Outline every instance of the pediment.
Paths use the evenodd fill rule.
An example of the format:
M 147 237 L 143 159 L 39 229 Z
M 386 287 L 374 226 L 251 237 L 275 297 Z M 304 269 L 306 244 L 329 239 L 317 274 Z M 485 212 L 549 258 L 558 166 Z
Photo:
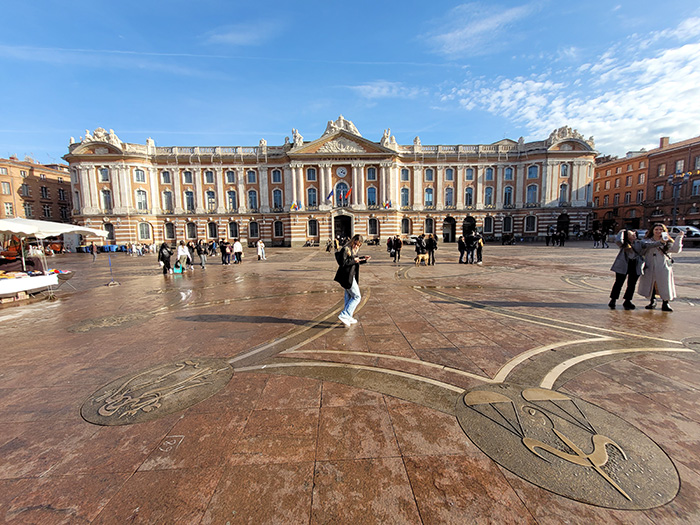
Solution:
M 323 136 L 315 141 L 305 144 L 291 153 L 296 154 L 341 154 L 345 155 L 350 154 L 364 155 L 369 154 L 394 154 L 394 152 L 380 145 L 353 134 L 348 133 L 344 131 L 339 131 L 332 134 Z
M 94 155 L 117 154 L 123 154 L 122 150 L 116 146 L 105 142 L 89 142 L 91 143 L 81 145 L 70 153 L 76 155 Z

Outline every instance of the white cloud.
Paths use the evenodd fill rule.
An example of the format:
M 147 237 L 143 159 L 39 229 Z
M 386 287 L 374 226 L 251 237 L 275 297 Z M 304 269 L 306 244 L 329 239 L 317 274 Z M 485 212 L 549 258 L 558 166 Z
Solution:
M 218 27 L 205 34 L 204 38 L 207 43 L 214 44 L 221 44 L 233 46 L 258 46 L 266 43 L 273 38 L 281 33 L 282 28 L 280 23 L 274 20 L 267 20 L 254 23 L 248 22 L 244 24 L 235 24 Z
M 660 136 L 668 135 L 680 141 L 698 135 L 697 117 L 700 113 L 700 42 L 690 43 L 673 47 L 666 42 L 666 48 L 646 51 L 646 56 L 640 56 L 642 52 L 630 42 L 628 47 L 614 47 L 595 60 L 590 60 L 569 71 L 554 71 L 527 77 L 502 78 L 492 81 L 481 79 L 468 81 L 458 88 L 442 94 L 442 101 L 457 100 L 464 110 L 481 109 L 516 122 L 529 131 L 532 138 L 546 136 L 554 129 L 564 125 L 575 127 L 583 134 L 595 136 L 597 147 L 601 152 L 619 154 L 641 147 L 655 147 Z M 675 29 L 667 30 L 664 34 L 676 34 L 689 27 L 686 21 Z
M 379 80 L 349 87 L 365 98 L 371 99 L 388 98 L 399 98 L 408 99 L 415 98 L 426 93 L 424 89 L 413 87 L 408 87 L 399 82 L 394 82 Z
M 458 57 L 484 55 L 502 47 L 503 43 L 508 39 L 504 33 L 539 9 L 539 1 L 519 6 L 504 9 L 499 6 L 474 2 L 460 5 L 450 10 L 444 20 L 438 21 L 439 28 L 423 36 L 432 46 L 437 53 L 450 57 Z

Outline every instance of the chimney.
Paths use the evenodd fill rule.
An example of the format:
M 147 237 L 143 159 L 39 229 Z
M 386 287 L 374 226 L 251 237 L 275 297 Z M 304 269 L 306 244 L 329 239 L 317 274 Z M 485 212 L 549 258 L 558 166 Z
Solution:
M 669 143 L 669 137 L 661 137 L 660 140 L 660 148 L 668 147 Z

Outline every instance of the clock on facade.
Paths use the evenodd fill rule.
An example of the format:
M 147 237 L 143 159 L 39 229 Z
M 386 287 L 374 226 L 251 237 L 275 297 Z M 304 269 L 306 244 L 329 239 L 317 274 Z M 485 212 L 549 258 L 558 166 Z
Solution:
M 346 168 L 342 167 L 339 167 L 336 171 L 337 175 L 340 177 L 344 177 L 347 175 L 347 171 Z

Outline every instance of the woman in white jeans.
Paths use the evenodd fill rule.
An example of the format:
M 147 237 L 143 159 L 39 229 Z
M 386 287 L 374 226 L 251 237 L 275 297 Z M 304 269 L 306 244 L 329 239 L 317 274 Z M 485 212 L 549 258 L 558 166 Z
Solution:
M 350 241 L 340 250 L 336 254 L 336 259 L 338 263 L 338 269 L 334 279 L 337 282 L 345 289 L 345 305 L 338 317 L 347 327 L 358 322 L 353 318 L 353 314 L 361 300 L 361 296 L 359 286 L 359 265 L 367 262 L 371 257 L 361 257 L 357 255 L 360 248 L 363 242 L 362 236 L 358 234 L 352 237 Z

